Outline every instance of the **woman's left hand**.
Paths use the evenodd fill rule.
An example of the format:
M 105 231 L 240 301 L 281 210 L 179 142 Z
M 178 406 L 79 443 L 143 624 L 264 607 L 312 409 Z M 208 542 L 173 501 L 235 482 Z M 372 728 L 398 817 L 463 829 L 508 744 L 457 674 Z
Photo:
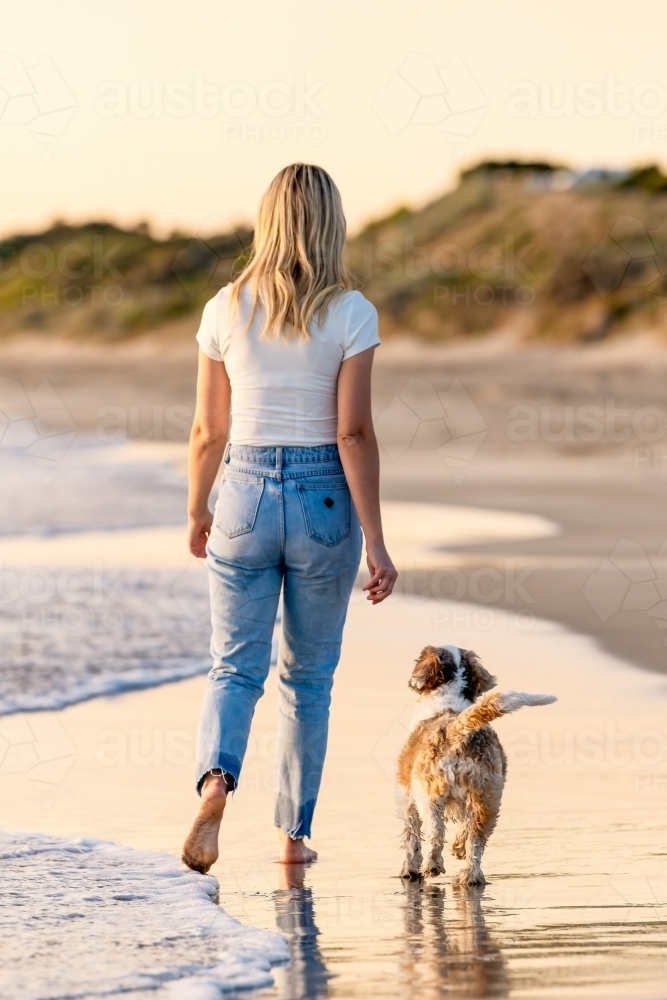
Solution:
M 380 603 L 392 594 L 398 573 L 383 543 L 373 545 L 367 544 L 367 565 L 372 578 L 362 589 L 367 592 L 367 600 L 371 601 L 373 605 Z
M 213 515 L 207 510 L 204 514 L 196 516 L 189 514 L 188 521 L 188 540 L 190 552 L 197 558 L 206 558 L 206 545 L 211 531 L 213 520 Z

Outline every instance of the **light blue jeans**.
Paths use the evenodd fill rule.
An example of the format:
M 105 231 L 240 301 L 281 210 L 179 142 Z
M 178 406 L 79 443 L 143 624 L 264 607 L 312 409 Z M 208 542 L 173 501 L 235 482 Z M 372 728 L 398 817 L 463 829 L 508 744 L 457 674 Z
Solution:
M 223 476 L 207 552 L 211 596 L 213 669 L 209 673 L 200 722 L 197 764 L 198 792 L 208 771 L 219 768 L 238 783 L 256 702 L 262 694 L 270 665 L 272 635 L 281 591 L 283 595 L 282 631 L 278 660 L 279 721 L 277 738 L 275 824 L 293 838 L 309 836 L 326 752 L 331 691 L 350 594 L 359 568 L 362 536 L 336 445 L 309 447 L 259 447 L 228 444 L 223 461 Z

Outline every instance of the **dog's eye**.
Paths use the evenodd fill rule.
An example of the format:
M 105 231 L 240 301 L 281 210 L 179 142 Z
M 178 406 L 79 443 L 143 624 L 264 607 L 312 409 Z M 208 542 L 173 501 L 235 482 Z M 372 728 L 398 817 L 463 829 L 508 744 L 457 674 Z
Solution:
M 331 497 L 326 497 L 323 502 L 326 507 L 330 509 L 334 506 L 334 501 Z

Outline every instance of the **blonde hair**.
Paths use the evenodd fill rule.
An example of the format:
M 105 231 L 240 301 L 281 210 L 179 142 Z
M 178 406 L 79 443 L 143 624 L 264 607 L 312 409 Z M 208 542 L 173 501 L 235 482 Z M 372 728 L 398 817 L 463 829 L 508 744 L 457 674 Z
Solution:
M 250 261 L 232 284 L 229 302 L 230 315 L 238 315 L 242 287 L 249 283 L 252 294 L 252 309 L 246 329 L 250 324 L 260 304 L 266 317 L 260 338 L 292 340 L 297 334 L 306 342 L 310 337 L 309 327 L 312 321 L 323 322 L 329 305 L 338 293 L 355 287 L 342 259 L 347 230 L 339 191 L 329 174 L 321 167 L 296 162 L 277 173 L 261 200 Z

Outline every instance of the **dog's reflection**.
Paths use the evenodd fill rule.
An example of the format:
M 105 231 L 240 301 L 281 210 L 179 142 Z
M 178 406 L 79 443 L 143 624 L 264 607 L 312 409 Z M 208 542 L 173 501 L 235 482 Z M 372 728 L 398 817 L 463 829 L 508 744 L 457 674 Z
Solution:
M 500 950 L 486 926 L 481 904 L 482 888 L 450 886 L 417 882 L 404 883 L 405 950 L 400 967 L 400 977 L 407 996 L 412 1000 L 446 995 L 474 998 L 507 996 L 509 989 L 505 961 Z
M 273 969 L 278 989 L 278 996 L 287 1000 L 314 1000 L 328 996 L 328 982 L 331 977 L 322 958 L 318 943 L 319 931 L 315 921 L 312 890 L 304 885 L 305 865 L 280 865 L 280 888 L 273 893 L 278 928 L 289 937 L 290 960 L 289 965 Z

